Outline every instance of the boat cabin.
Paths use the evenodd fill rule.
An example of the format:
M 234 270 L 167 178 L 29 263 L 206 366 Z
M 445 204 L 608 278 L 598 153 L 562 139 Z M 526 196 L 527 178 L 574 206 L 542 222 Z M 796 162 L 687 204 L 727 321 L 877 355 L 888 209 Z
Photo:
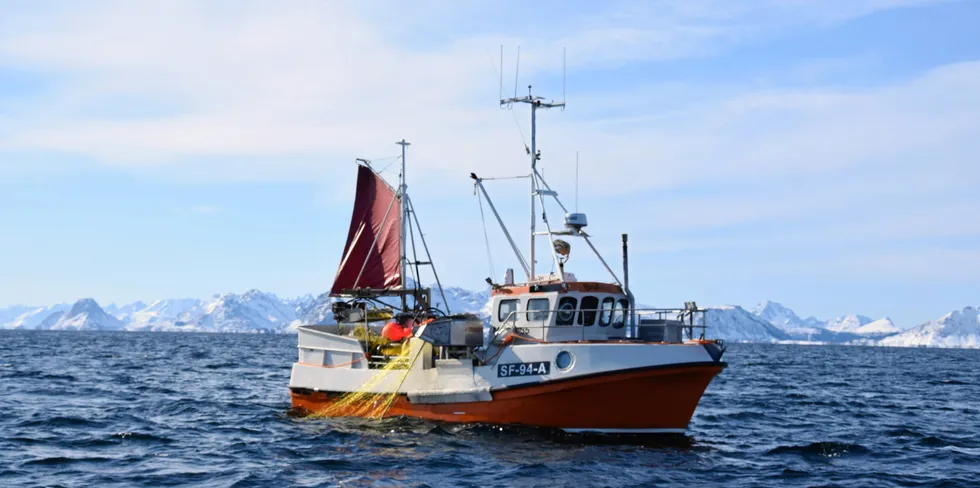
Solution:
M 550 283 L 498 286 L 492 292 L 490 325 L 495 329 L 514 329 L 519 335 L 540 341 L 557 342 L 585 340 L 596 341 L 626 338 L 629 313 L 629 300 L 619 285 L 595 282 L 567 282 L 564 290 L 560 283 Z

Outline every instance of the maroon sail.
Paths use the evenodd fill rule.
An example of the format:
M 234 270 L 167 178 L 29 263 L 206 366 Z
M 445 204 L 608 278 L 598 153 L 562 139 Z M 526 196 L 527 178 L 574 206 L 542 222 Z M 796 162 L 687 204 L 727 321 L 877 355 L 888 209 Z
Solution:
M 395 288 L 401 286 L 400 259 L 400 237 L 401 215 L 397 193 L 387 183 L 372 170 L 365 166 L 359 166 L 354 207 L 346 244 L 340 265 L 331 291 L 331 295 L 339 295 L 345 290 L 368 288 L 373 289 Z

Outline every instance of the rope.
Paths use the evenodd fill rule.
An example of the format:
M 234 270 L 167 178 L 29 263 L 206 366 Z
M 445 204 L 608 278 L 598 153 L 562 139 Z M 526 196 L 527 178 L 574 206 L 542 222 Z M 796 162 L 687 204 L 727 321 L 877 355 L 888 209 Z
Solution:
M 481 221 L 483 225 L 483 228 L 488 258 L 490 269 L 490 276 L 492 281 L 496 282 L 494 271 L 495 267 L 492 258 L 491 248 L 490 246 L 485 218 L 484 211 L 482 203 L 482 195 L 479 193 L 477 193 L 481 217 Z
M 526 139 L 524 135 L 523 129 L 513 110 L 510 110 L 514 121 L 517 127 L 518 133 L 522 140 L 523 145 L 527 154 L 530 154 L 530 150 Z M 488 56 L 488 60 L 495 74 L 500 78 L 500 72 L 497 68 L 493 61 L 492 57 L 488 49 L 485 50 Z M 519 65 L 519 53 L 518 55 L 518 67 Z M 515 90 L 516 88 L 516 82 L 515 84 Z M 516 98 L 516 92 L 515 95 Z
M 386 170 L 401 158 L 400 154 L 399 156 L 395 156 L 393 160 L 386 165 L 385 167 L 378 171 L 376 172 L 380 174 Z M 382 158 L 385 159 L 389 159 L 387 158 Z

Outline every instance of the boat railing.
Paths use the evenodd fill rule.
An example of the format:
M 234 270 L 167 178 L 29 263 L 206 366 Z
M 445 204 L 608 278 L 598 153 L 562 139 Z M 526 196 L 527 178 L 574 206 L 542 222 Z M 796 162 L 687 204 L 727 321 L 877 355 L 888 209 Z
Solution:
M 662 337 L 662 340 L 653 342 L 679 342 L 668 340 L 666 330 L 668 326 L 680 328 L 682 342 L 686 331 L 686 340 L 702 340 L 706 339 L 707 319 L 705 309 L 693 308 L 660 308 L 614 309 L 605 308 L 587 309 L 550 309 L 511 311 L 501 322 L 494 337 L 501 336 L 500 331 L 511 331 L 517 335 L 531 338 L 535 336 L 544 338 L 546 333 L 555 330 L 567 337 L 569 331 L 578 329 L 580 341 L 594 340 L 595 333 L 589 332 L 599 330 L 610 330 L 623 331 L 623 338 L 626 338 L 626 331 L 631 327 L 637 332 L 629 339 L 638 339 Z M 569 313 L 574 314 L 566 325 L 552 324 L 552 318 Z M 582 313 L 595 315 L 590 325 L 580 324 L 580 317 Z M 608 323 L 602 326 L 603 314 L 607 316 Z M 631 317 L 635 317 L 635 324 L 629 325 Z M 531 334 L 531 331 L 539 331 L 539 334 Z

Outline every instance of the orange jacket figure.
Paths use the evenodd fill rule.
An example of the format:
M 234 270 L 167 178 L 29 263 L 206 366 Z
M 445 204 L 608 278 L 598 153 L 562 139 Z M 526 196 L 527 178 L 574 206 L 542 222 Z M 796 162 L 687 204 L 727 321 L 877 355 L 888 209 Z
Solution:
M 392 321 L 385 325 L 382 330 L 382 336 L 392 342 L 399 342 L 412 336 L 413 334 L 411 325 L 403 326 L 396 322 Z

